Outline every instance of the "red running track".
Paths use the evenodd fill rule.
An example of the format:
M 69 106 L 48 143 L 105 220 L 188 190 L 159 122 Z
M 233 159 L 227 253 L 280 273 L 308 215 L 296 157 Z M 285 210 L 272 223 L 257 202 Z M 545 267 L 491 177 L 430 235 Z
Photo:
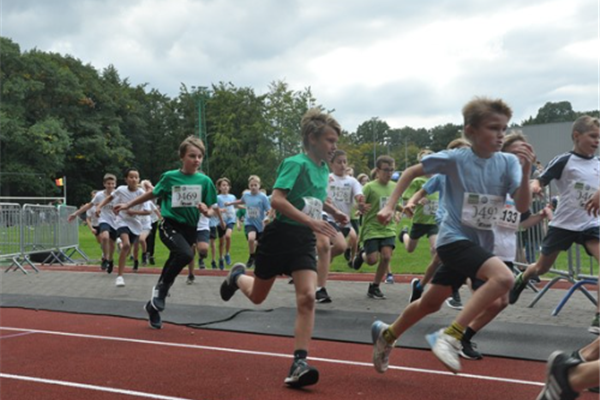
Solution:
M 310 362 L 319 369 L 322 378 L 317 385 L 301 390 L 287 389 L 283 383 L 291 362 L 292 338 L 287 338 L 196 329 L 168 324 L 161 331 L 151 330 L 144 321 L 122 318 L 5 308 L 0 310 L 0 397 L 4 400 L 42 399 L 46 400 L 83 399 L 87 400 L 108 399 L 220 400 L 251 399 L 263 400 L 308 398 L 312 400 L 351 399 L 402 400 L 445 399 L 478 400 L 535 399 L 544 379 L 545 363 L 522 361 L 488 357 L 480 361 L 463 361 L 463 375 L 453 375 L 445 370 L 430 352 L 397 348 L 391 356 L 390 369 L 384 374 L 378 374 L 370 364 L 372 346 L 316 340 L 311 343 Z M 586 392 L 581 399 L 598 398 Z

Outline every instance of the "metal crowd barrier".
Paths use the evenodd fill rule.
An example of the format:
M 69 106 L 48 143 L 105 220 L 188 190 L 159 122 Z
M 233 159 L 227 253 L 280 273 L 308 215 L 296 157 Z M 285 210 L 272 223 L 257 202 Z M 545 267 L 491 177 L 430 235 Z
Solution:
M 63 261 L 73 262 L 72 256 L 76 251 L 88 262 L 87 256 L 79 248 L 78 226 L 76 221 L 68 222 L 66 217 L 74 211 L 75 207 L 63 206 L 57 208 L 53 206 L 26 204 L 21 207 L 19 204 L 7 203 L 0 203 L 0 259 L 8 259 L 12 262 L 5 272 L 18 269 L 27 274 L 24 266 L 29 265 L 36 272 L 40 272 L 30 258 L 35 255 L 47 256 L 41 264 L 49 264 L 58 263 L 63 265 Z
M 547 292 L 551 288 L 559 281 L 566 281 L 571 285 L 569 289 L 553 310 L 551 314 L 556 317 L 575 291 L 579 291 L 595 305 L 597 305 L 597 300 L 587 289 L 584 285 L 598 285 L 598 275 L 594 271 L 594 258 L 586 255 L 585 250 L 581 245 L 573 245 L 567 252 L 566 262 L 560 262 L 565 259 L 559 255 L 559 257 L 549 272 L 555 275 L 540 291 L 530 280 L 528 287 L 538 293 L 528 306 L 532 308 Z M 517 261 L 515 265 L 521 269 L 535 262 L 541 256 L 541 245 L 548 229 L 548 221 L 544 220 L 543 222 L 524 231 L 519 233 Z M 547 191 L 541 201 L 534 201 L 532 205 L 532 213 L 534 214 L 540 211 L 551 199 L 549 190 Z

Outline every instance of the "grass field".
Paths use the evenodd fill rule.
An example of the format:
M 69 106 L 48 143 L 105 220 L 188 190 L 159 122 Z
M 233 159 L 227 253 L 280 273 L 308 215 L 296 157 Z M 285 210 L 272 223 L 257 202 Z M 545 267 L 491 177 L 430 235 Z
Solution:
M 417 273 L 423 273 L 430 260 L 428 245 L 427 240 L 422 239 L 415 252 L 408 254 L 401 243 L 397 241 L 397 246 L 392 259 L 392 269 L 394 273 L 404 273 L 408 274 Z M 101 258 L 101 250 L 94 237 L 86 226 L 80 226 L 79 233 L 79 239 L 80 247 L 91 260 L 98 260 Z M 248 258 L 248 249 L 246 240 L 243 231 L 234 230 L 232 237 L 231 251 L 230 254 L 233 262 L 246 262 Z M 155 268 L 161 268 L 168 256 L 168 249 L 162 244 L 157 233 L 156 240 L 155 257 L 156 263 Z M 356 272 L 348 267 L 343 255 L 335 259 L 331 267 L 331 271 L 336 272 Z M 375 272 L 376 266 L 370 267 L 364 264 L 362 269 L 356 273 L 371 272 Z M 152 268 L 152 266 L 147 266 L 146 268 Z M 218 249 L 216 258 L 218 259 Z M 127 261 L 131 265 L 132 261 Z
M 394 252 L 391 265 L 393 273 L 410 274 L 422 274 L 427 266 L 430 260 L 427 238 L 423 238 L 414 252 L 410 254 L 406 252 L 403 245 L 398 241 L 396 241 L 396 248 Z M 80 226 L 79 235 L 80 248 L 93 260 L 99 260 L 101 256 L 100 248 L 95 239 L 87 227 Z M 233 262 L 246 262 L 248 255 L 248 249 L 246 240 L 243 231 L 234 230 L 232 238 L 231 252 L 230 253 Z M 331 272 L 349 272 L 356 273 L 375 272 L 376 266 L 371 267 L 364 264 L 360 271 L 354 271 L 348 267 L 343 255 L 335 259 L 331 266 Z M 161 268 L 165 261 L 168 255 L 168 251 L 162 243 L 157 234 L 155 255 L 156 265 L 143 268 Z M 556 265 L 561 269 L 567 270 L 568 260 L 568 254 L 563 252 L 558 259 Z M 586 274 L 590 274 L 590 266 L 589 257 L 582 251 L 582 272 Z M 592 267 L 593 271 L 592 275 L 598 276 L 598 263 L 594 261 Z M 547 277 L 553 276 L 548 273 Z M 131 261 L 127 262 L 131 265 Z

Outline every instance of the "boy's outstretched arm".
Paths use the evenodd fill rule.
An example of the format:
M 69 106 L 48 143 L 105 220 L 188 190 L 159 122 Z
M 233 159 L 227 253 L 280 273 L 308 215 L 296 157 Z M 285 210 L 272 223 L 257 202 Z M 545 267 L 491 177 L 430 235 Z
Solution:
M 403 172 L 392 194 L 383 208 L 378 212 L 377 217 L 380 223 L 384 224 L 388 224 L 392 218 L 399 200 L 404 192 L 415 178 L 425 175 L 424 166 L 420 163 L 410 167 Z

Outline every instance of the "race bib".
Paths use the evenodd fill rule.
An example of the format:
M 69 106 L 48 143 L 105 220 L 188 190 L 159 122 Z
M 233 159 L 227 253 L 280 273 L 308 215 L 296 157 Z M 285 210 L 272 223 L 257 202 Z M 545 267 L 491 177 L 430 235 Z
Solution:
M 595 189 L 589 185 L 581 182 L 576 182 L 574 185 L 575 197 L 577 204 L 579 208 L 585 209 L 585 205 L 592 197 L 595 191 Z
M 180 185 L 178 186 L 172 186 L 172 192 L 171 205 L 173 208 L 186 207 L 194 207 L 201 203 L 202 195 L 202 187 L 199 185 Z
M 258 219 L 260 215 L 260 209 L 257 207 L 248 207 L 247 210 L 247 217 L 250 219 Z
M 302 212 L 307 215 L 311 218 L 317 220 L 322 220 L 323 205 L 322 201 L 316 198 L 312 197 L 305 197 L 303 198 L 305 205 Z
M 491 230 L 496 222 L 499 212 L 503 210 L 505 199 L 499 196 L 465 192 L 464 194 L 461 221 L 463 225 L 482 230 Z
M 351 193 L 352 195 L 352 188 L 348 186 L 349 187 L 342 187 L 332 186 L 331 185 L 330 190 L 332 194 L 332 198 L 334 201 L 349 204 L 352 202 Z
M 439 201 L 435 200 L 427 200 L 427 201 L 423 206 L 423 214 L 427 216 L 435 216 L 439 206 Z
M 510 230 L 517 231 L 519 227 L 521 213 L 518 212 L 516 208 L 513 204 L 506 203 L 504 207 L 498 216 L 496 223 L 497 226 L 505 228 Z
M 379 210 L 383 209 L 387 203 L 389 196 L 384 196 L 386 197 L 381 197 L 379 203 Z

